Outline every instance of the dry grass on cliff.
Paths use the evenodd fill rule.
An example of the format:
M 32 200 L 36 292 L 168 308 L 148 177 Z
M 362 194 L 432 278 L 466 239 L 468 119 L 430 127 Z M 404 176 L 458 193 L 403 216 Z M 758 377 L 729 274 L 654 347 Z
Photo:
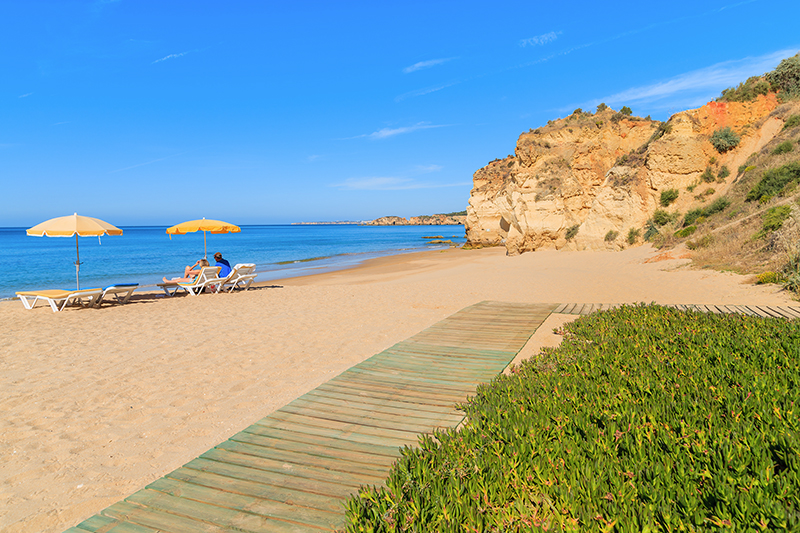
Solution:
M 754 274 L 782 270 L 792 255 L 796 253 L 800 236 L 800 208 L 798 204 L 800 192 L 795 185 L 787 188 L 771 199 L 764 201 L 746 201 L 747 195 L 763 177 L 765 172 L 800 160 L 800 124 L 783 130 L 758 152 L 751 154 L 739 169 L 733 169 L 737 177 L 725 196 L 730 202 L 730 206 L 723 212 L 715 214 L 697 226 L 697 231 L 691 236 L 681 239 L 671 234 L 661 242 L 661 246 L 671 246 L 684 242 L 693 249 L 693 265 L 700 267 Z M 770 209 L 779 206 L 791 206 L 792 214 L 778 230 L 764 232 L 764 217 Z M 779 107 L 769 116 L 780 118 L 785 121 L 800 113 L 800 102 L 792 102 Z M 792 147 L 791 151 L 779 154 L 778 145 L 789 142 Z M 671 230 L 681 227 L 680 219 Z

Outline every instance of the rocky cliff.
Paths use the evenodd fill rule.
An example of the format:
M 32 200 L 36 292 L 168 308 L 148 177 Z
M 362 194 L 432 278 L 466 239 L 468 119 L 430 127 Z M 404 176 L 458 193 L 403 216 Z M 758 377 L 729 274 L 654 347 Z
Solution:
M 382 217 L 362 224 L 366 225 L 461 225 L 465 224 L 466 216 L 462 215 L 442 214 L 425 215 L 414 217 L 407 219 L 403 217 L 395 216 L 390 216 Z
M 735 171 L 723 177 L 722 167 L 735 170 L 753 153 L 768 143 L 781 129 L 783 121 L 769 115 L 777 106 L 776 94 L 768 93 L 748 102 L 712 102 L 698 109 L 677 113 L 666 123 L 635 117 L 606 108 L 592 114 L 577 110 L 567 118 L 551 121 L 547 126 L 519 135 L 514 156 L 494 161 L 474 173 L 465 226 L 468 246 L 504 245 L 510 255 L 541 249 L 619 249 L 628 245 L 626 237 L 631 230 L 640 232 L 659 206 L 661 193 L 674 188 L 679 195 L 671 207 L 682 211 L 725 194 L 737 176 Z M 741 137 L 738 147 L 720 154 L 710 142 L 713 133 L 728 126 Z M 700 178 L 708 169 L 714 172 L 713 184 Z

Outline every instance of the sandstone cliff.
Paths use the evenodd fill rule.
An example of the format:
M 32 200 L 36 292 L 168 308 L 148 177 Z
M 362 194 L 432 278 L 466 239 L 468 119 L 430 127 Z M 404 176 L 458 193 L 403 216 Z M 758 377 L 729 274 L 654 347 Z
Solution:
M 780 131 L 783 121 L 769 115 L 778 105 L 774 92 L 747 102 L 712 102 L 698 109 L 677 113 L 666 123 L 628 116 L 608 108 L 593 114 L 578 110 L 567 118 L 552 121 L 547 126 L 519 135 L 514 156 L 494 161 L 476 172 L 467 211 L 466 232 L 468 246 L 504 245 L 510 255 L 541 249 L 618 249 L 628 245 L 624 236 L 632 229 L 641 231 L 659 205 L 661 192 L 670 189 L 681 191 L 672 208 L 682 211 L 725 194 L 736 177 L 736 171 L 712 185 L 700 179 L 706 168 L 720 169 L 722 165 L 735 170 L 752 153 L 762 148 Z M 742 137 L 736 149 L 719 154 L 710 141 L 712 133 L 728 126 Z

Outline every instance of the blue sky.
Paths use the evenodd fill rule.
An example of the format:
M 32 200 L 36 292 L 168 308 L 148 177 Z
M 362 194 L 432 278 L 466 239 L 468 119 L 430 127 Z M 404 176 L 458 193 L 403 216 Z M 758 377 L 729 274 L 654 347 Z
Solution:
M 161 2 L 122 0 L 32 2 L 1 2 L 0 167 L 4 192 L 0 226 L 29 226 L 46 219 L 78 212 L 120 225 L 170 225 L 200 216 L 247 224 L 370 219 L 386 215 L 408 216 L 463 210 L 467 205 L 473 172 L 490 161 L 513 153 L 517 135 L 580 108 L 590 110 L 602 101 L 617 109 L 628 104 L 635 114 L 665 120 L 674 112 L 702 105 L 733 84 L 769 70 L 800 49 L 800 35 L 788 21 L 800 20 L 800 5 L 797 1 L 615 2 L 308 2 Z

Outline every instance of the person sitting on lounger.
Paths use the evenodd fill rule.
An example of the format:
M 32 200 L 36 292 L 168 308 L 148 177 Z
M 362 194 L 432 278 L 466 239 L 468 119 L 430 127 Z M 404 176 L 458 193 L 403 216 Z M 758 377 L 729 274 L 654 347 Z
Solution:
M 184 283 L 193 281 L 200 273 L 203 267 L 209 266 L 209 262 L 204 258 L 199 260 L 192 265 L 185 267 L 184 273 L 184 277 L 180 278 L 173 278 L 169 280 L 165 277 L 162 278 L 165 283 Z
M 221 252 L 217 252 L 213 255 L 216 262 L 215 266 L 220 267 L 220 270 L 217 277 L 223 278 L 227 277 L 230 273 L 232 269 L 230 264 L 227 260 L 223 259 Z

